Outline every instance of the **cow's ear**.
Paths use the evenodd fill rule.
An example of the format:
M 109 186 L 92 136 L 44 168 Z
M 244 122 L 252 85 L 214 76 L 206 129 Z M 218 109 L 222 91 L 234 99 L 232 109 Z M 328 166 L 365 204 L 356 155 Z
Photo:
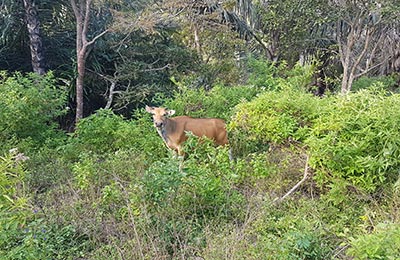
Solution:
M 152 107 L 150 107 L 146 105 L 145 110 L 149 113 L 153 113 L 154 108 Z
M 170 116 L 174 115 L 176 111 L 174 110 L 168 110 L 168 115 Z

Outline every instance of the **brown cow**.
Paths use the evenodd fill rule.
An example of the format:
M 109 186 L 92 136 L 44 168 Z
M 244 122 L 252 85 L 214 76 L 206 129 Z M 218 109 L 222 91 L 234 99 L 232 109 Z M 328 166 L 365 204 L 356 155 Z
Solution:
M 179 155 L 183 155 L 182 147 L 182 143 L 188 139 L 186 132 L 192 132 L 196 136 L 200 137 L 204 136 L 214 141 L 215 144 L 220 145 L 224 145 L 228 144 L 227 133 L 225 123 L 222 119 L 212 118 L 194 118 L 186 116 L 179 116 L 171 118 L 168 117 L 175 114 L 175 110 L 171 110 L 159 107 L 152 107 L 146 106 L 146 111 L 152 114 L 155 128 L 168 147 L 176 151 Z

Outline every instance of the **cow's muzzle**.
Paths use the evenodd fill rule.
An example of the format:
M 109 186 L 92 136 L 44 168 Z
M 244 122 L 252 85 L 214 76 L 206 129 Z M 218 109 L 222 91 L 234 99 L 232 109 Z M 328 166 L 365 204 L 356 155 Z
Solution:
M 161 128 L 165 125 L 164 124 L 163 122 L 156 122 L 154 123 L 155 127 L 160 128 Z

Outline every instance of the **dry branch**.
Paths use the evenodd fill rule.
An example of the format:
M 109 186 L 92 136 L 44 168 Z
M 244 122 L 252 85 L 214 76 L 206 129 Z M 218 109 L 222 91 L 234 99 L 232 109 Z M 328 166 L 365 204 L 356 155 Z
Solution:
M 303 178 L 294 186 L 283 196 L 280 198 L 276 198 L 273 202 L 277 204 L 283 201 L 283 200 L 294 192 L 307 178 L 309 174 L 308 169 L 309 156 L 307 155 L 304 172 Z

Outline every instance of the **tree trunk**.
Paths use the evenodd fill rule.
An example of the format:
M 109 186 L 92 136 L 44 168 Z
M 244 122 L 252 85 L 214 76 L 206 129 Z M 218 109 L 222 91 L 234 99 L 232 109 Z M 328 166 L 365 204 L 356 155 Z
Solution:
M 346 61 L 346 63 L 342 63 L 343 69 L 343 74 L 341 84 L 341 94 L 345 95 L 346 94 L 347 94 L 349 89 L 348 82 L 349 66 Z
M 90 51 L 88 47 L 95 43 L 96 40 L 109 31 L 107 29 L 96 36 L 90 41 L 87 40 L 87 35 L 90 22 L 90 10 L 91 0 L 79 0 L 78 3 L 74 0 L 70 0 L 71 5 L 76 19 L 76 33 L 77 31 L 76 42 L 77 63 L 78 71 L 78 76 L 76 80 L 76 112 L 75 123 L 78 123 L 83 117 L 84 100 L 83 96 L 84 90 L 84 79 L 86 67 L 86 59 Z
M 32 67 L 34 72 L 42 75 L 46 73 L 45 66 L 45 61 L 40 30 L 40 24 L 37 9 L 33 0 L 23 0 L 26 16 L 26 22 L 29 35 L 30 42 L 31 58 Z
M 351 72 L 348 74 L 344 74 L 343 76 L 342 83 L 341 94 L 345 94 L 344 95 L 348 94 L 351 90 L 352 85 L 355 78 L 355 74 L 354 76 Z
M 79 120 L 83 118 L 83 102 L 84 104 L 83 98 L 84 78 L 86 61 L 85 58 L 85 48 L 84 43 L 86 42 L 84 30 L 85 16 L 85 1 L 80 0 L 78 5 L 74 0 L 71 0 L 71 4 L 74 11 L 75 16 L 76 20 L 76 33 L 77 31 L 76 40 L 77 69 L 78 75 L 76 79 L 76 112 L 75 123 L 79 123 Z M 88 4 L 90 5 L 90 0 Z
M 76 81 L 76 124 L 83 116 L 83 105 L 84 103 L 83 96 L 84 90 L 83 92 L 84 84 L 84 78 L 85 74 L 86 62 L 85 56 L 79 53 L 77 55 L 77 63 L 78 75 Z
M 194 42 L 197 53 L 201 59 L 202 58 L 203 58 L 202 56 L 200 40 L 198 32 L 198 27 L 195 23 L 195 21 L 193 24 Z

